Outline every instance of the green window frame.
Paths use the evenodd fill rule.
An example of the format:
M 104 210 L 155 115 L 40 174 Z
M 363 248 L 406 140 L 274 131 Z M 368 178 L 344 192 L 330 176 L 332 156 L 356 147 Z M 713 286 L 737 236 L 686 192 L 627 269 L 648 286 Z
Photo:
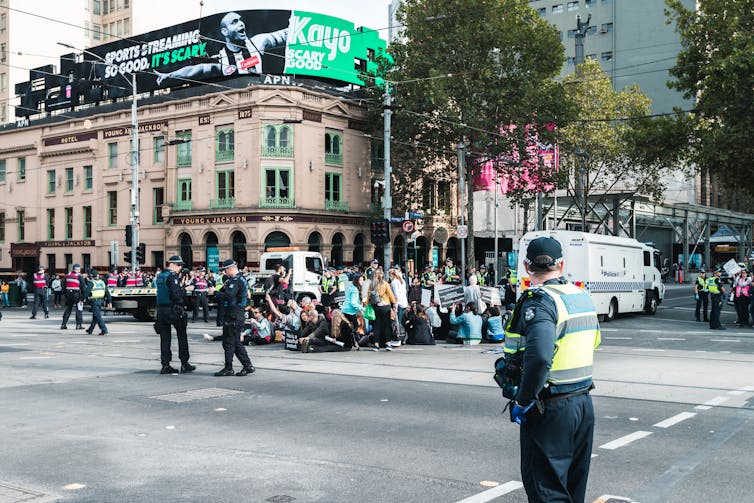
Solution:
M 47 240 L 55 240 L 55 209 L 50 207 L 47 211 Z
M 192 132 L 189 130 L 176 133 L 176 138 L 179 142 L 177 145 L 177 166 L 182 167 L 191 166 L 192 162 L 191 145 Z
M 216 162 L 226 162 L 234 160 L 234 130 L 231 126 L 230 128 L 221 128 L 216 130 L 215 148 L 216 150 Z
M 65 169 L 66 181 L 65 192 L 72 192 L 74 189 L 74 169 L 71 167 Z
M 117 191 L 107 191 L 108 209 L 108 226 L 113 226 L 117 225 Z
M 85 165 L 83 169 L 84 169 L 84 191 L 91 191 L 93 188 L 93 167 L 89 165 Z
M 164 223 L 164 218 L 162 212 L 162 207 L 164 203 L 164 187 L 157 187 L 153 189 L 153 224 L 160 224 Z
M 6 160 L 4 159 L 0 159 L 0 183 L 5 183 L 6 181 L 6 172 L 7 174 Z
M 293 170 L 290 168 L 263 168 L 264 175 L 261 180 L 262 184 L 262 195 L 260 205 L 261 208 L 295 208 L 295 204 L 293 180 Z
M 335 173 L 329 172 L 325 174 L 325 199 L 329 201 L 341 201 L 342 187 L 342 175 L 339 173 Z
M 171 208 L 175 211 L 190 211 L 193 209 L 192 194 L 192 179 L 189 178 L 185 179 L 178 179 L 178 183 L 176 201 Z
M 73 233 L 73 208 L 71 207 L 64 208 L 65 214 L 65 239 L 68 240 L 72 239 Z
M 231 170 L 216 171 L 216 199 L 210 200 L 210 209 L 226 209 L 235 207 L 235 172 Z
M 112 142 L 108 144 L 108 168 L 111 169 L 117 168 L 118 162 L 118 142 Z
M 53 194 L 55 193 L 56 185 L 56 174 L 55 170 L 49 170 L 47 171 L 48 179 L 48 186 L 47 193 L 49 194 Z
M 25 239 L 25 210 L 17 210 L 17 221 L 18 225 L 17 230 L 18 241 L 22 243 Z
M 92 235 L 92 206 L 83 206 L 83 239 L 91 239 Z
M 261 143 L 262 147 L 261 156 L 266 157 L 291 158 L 294 156 L 294 150 L 293 135 L 294 131 L 293 127 L 284 124 L 282 125 L 266 125 L 262 130 L 262 138 Z
M 341 133 L 332 131 L 325 132 L 325 162 L 328 164 L 343 165 L 343 141 Z
M 165 157 L 165 143 L 164 136 L 157 136 L 153 138 L 153 160 L 155 164 L 159 164 L 164 163 Z
M 18 181 L 25 181 L 26 179 L 26 158 L 24 157 L 19 157 L 17 160 L 17 165 L 18 169 L 17 171 Z

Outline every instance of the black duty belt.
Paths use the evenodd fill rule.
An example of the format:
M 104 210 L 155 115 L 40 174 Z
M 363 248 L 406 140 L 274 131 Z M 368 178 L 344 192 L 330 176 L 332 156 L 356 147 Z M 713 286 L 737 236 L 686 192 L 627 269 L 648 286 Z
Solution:
M 593 384 L 588 388 L 581 390 L 569 393 L 555 394 L 554 395 L 549 393 L 549 388 L 544 391 L 540 397 L 542 401 L 551 403 L 577 396 L 589 394 L 589 392 L 595 388 Z

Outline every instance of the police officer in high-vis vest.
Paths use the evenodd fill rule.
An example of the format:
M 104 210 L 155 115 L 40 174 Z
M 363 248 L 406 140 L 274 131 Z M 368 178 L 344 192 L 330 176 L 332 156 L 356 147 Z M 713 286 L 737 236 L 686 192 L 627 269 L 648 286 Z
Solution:
M 34 302 L 30 319 L 35 319 L 40 304 L 44 312 L 45 319 L 49 318 L 49 310 L 47 305 L 48 283 L 48 278 L 45 272 L 45 266 L 40 265 L 37 273 L 33 274 Z
M 427 263 L 425 266 L 425 270 L 421 277 L 421 285 L 422 289 L 433 290 L 434 286 L 437 282 L 437 276 L 433 270 L 433 267 L 431 263 Z
M 461 284 L 461 279 L 458 273 L 457 269 L 453 264 L 452 258 L 446 258 L 446 265 L 443 270 L 444 274 L 444 283 L 449 284 Z
M 330 306 L 334 297 L 337 292 L 337 286 L 338 282 L 336 277 L 333 274 L 333 269 L 327 268 L 321 278 L 321 282 L 319 287 L 321 296 L 321 302 L 323 306 Z
M 175 374 L 179 371 L 170 365 L 172 360 L 171 341 L 171 327 L 175 327 L 178 341 L 179 356 L 181 363 L 180 373 L 187 373 L 193 371 L 197 368 L 189 363 L 189 350 L 186 330 L 188 316 L 183 312 L 184 291 L 180 286 L 180 280 L 178 275 L 184 263 L 180 256 L 175 255 L 170 257 L 163 272 L 158 275 L 155 281 L 157 292 L 157 320 L 155 327 L 160 336 L 161 348 L 161 361 L 162 365 L 161 374 Z
M 703 308 L 703 322 L 708 322 L 708 302 L 709 294 L 708 279 L 705 271 L 702 271 L 697 279 L 695 286 L 695 296 L 696 302 L 695 317 L 697 322 L 702 321 L 700 318 L 700 308 Z
M 506 331 L 506 356 L 520 356 L 520 379 L 511 408 L 511 421 L 520 424 L 521 469 L 524 486 L 530 502 L 567 501 L 577 503 L 584 502 L 593 441 L 594 413 L 591 397 L 593 354 L 600 341 L 598 318 L 589 294 L 563 279 L 564 264 L 560 242 L 548 237 L 539 237 L 529 243 L 524 264 L 533 286 L 524 293 L 516 306 Z
M 721 269 L 716 269 L 712 278 L 708 278 L 707 282 L 708 290 L 710 296 L 711 308 L 709 320 L 710 329 L 717 330 L 725 330 L 725 327 L 721 326 L 720 315 L 722 308 L 724 296 L 726 292 L 721 279 L 720 278 L 722 271 Z
M 98 335 L 107 335 L 108 331 L 102 316 L 102 307 L 104 303 L 111 308 L 111 297 L 106 284 L 99 276 L 98 271 L 92 270 L 89 274 L 89 280 L 87 283 L 85 298 L 89 301 L 92 311 L 92 321 L 86 332 L 91 335 L 95 326 L 99 326 L 100 331 Z
M 238 266 L 235 260 L 229 259 L 223 262 L 221 268 L 227 278 L 223 285 L 221 290 L 214 292 L 218 303 L 224 306 L 222 341 L 225 358 L 225 367 L 213 375 L 220 377 L 225 376 L 244 376 L 253 373 L 255 369 L 240 338 L 245 322 L 244 314 L 245 308 L 248 303 L 248 286 L 243 276 L 239 272 Z M 233 369 L 233 362 L 234 354 L 242 365 L 242 369 L 236 373 Z
M 83 310 L 79 308 L 78 303 L 83 300 L 85 291 L 85 279 L 80 275 L 81 266 L 78 264 L 74 264 L 71 271 L 65 277 L 65 303 L 66 307 L 63 314 L 61 329 L 67 329 L 67 322 L 73 309 L 75 311 L 76 329 L 83 329 Z

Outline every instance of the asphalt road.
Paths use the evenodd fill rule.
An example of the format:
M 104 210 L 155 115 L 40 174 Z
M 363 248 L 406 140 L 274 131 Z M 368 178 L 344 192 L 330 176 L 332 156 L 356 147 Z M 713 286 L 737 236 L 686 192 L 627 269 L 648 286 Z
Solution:
M 87 336 L 83 331 L 59 331 L 59 311 L 48 320 L 28 320 L 28 310 L 11 309 L 0 323 L 0 446 L 0 501 L 84 501 L 91 502 L 178 501 L 413 502 L 526 502 L 520 485 L 518 431 L 500 412 L 504 404 L 489 372 L 498 355 L 482 353 L 491 347 L 406 347 L 393 352 L 304 355 L 275 347 L 255 348 L 251 353 L 259 372 L 247 377 L 214 378 L 222 362 L 220 344 L 203 341 L 202 333 L 220 333 L 214 325 L 190 324 L 192 360 L 199 368 L 193 375 L 159 376 L 159 343 L 149 324 L 134 322 L 125 317 L 109 318 L 110 337 Z M 626 315 L 602 326 L 604 343 L 597 353 L 595 403 L 597 422 L 588 501 L 612 494 L 641 502 L 685 502 L 751 501 L 754 397 L 754 329 L 714 331 L 695 321 L 689 287 L 672 287 L 656 316 Z M 732 323 L 729 306 L 723 320 Z

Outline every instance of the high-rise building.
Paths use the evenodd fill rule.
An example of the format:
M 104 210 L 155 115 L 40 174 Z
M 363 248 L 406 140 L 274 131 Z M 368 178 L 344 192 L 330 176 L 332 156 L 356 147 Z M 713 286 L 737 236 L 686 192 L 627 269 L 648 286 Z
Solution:
M 667 24 L 664 13 L 665 3 L 658 0 L 535 0 L 529 3 L 545 19 L 559 29 L 567 58 L 562 70 L 562 75 L 573 73 L 575 64 L 575 35 L 578 15 L 584 23 L 592 15 L 584 42 L 584 55 L 599 61 L 603 69 L 611 79 L 615 89 L 621 89 L 636 83 L 652 100 L 652 113 L 669 113 L 676 107 L 689 110 L 692 102 L 683 99 L 680 93 L 667 87 L 666 83 L 670 78 L 668 71 L 675 63 L 677 54 L 681 48 L 679 37 L 672 24 Z M 682 0 L 690 10 L 695 7 L 695 0 Z
M 9 0 L 0 0 L 0 124 L 7 122 L 9 115 L 9 102 L 11 98 L 9 68 L 10 26 L 10 12 L 7 8 Z
M 129 0 L 87 0 L 86 8 L 88 11 L 89 20 L 87 24 L 87 46 L 94 46 L 111 41 L 118 38 L 131 36 L 133 27 L 133 2 Z

